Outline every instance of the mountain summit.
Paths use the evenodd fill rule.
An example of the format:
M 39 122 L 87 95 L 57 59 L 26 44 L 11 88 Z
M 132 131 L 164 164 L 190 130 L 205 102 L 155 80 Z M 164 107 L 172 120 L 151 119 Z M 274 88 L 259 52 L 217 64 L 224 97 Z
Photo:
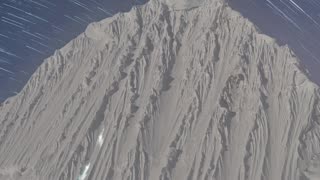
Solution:
M 280 46 L 271 38 L 260 33 L 254 25 L 221 1 L 205 1 L 199 6 L 193 1 L 176 1 L 172 4 L 154 0 L 142 6 L 133 8 L 130 12 L 118 14 L 111 18 L 89 25 L 85 32 L 61 49 L 57 51 L 40 66 L 20 93 L 4 102 L 0 107 L 0 179 L 31 180 L 129 180 L 292 180 L 319 179 L 320 159 L 320 118 L 319 87 L 310 81 L 301 67 L 298 59 L 287 46 Z
M 155 0 L 153 1 L 158 1 L 162 2 L 168 6 L 170 8 L 174 10 L 180 10 L 189 9 L 201 6 L 202 5 L 206 3 L 204 2 L 213 1 L 222 1 L 220 0 Z

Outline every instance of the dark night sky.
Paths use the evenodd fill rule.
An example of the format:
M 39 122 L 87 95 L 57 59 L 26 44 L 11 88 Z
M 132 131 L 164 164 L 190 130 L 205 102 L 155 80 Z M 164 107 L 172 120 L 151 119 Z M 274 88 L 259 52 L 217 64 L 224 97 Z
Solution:
M 91 22 L 97 21 L 110 16 L 120 11 L 127 11 L 134 5 L 145 3 L 146 0 L 0 0 L 0 102 L 20 91 L 37 66 L 41 63 L 43 59 L 53 54 L 55 49 L 60 48 L 72 39 L 85 30 L 86 26 Z M 312 75 L 313 80 L 320 84 L 320 0 L 228 0 L 231 7 L 240 12 L 256 24 L 261 31 L 277 39 L 280 44 L 288 44 L 301 59 Z
M 45 58 L 53 54 L 54 50 L 63 47 L 65 44 L 85 30 L 86 26 L 91 22 L 98 21 L 119 12 L 128 11 L 134 5 L 143 4 L 145 0 L 0 0 L 0 102 L 20 91 L 33 72 Z
M 301 60 L 301 61 L 310 74 L 310 78 L 320 86 L 320 0 L 229 0 L 231 7 L 240 12 L 249 19 L 264 33 L 276 39 L 280 45 L 287 44 Z

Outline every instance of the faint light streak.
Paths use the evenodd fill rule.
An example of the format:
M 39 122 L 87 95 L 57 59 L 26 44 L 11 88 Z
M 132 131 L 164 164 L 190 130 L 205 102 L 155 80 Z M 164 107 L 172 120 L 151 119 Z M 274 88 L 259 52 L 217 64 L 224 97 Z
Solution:
M 319 64 L 320 64 L 320 59 L 316 57 L 313 53 L 300 42 L 301 43 L 299 43 L 302 48 L 306 51 L 307 51 L 307 53 L 315 60 L 313 61 Z
M 302 12 L 306 14 L 306 12 L 297 4 L 292 0 L 289 0 L 289 2 L 290 2 L 298 9 Z
M 29 75 L 29 73 L 26 73 L 28 72 L 21 70 L 23 71 L 19 71 L 22 73 L 26 75 Z
M 32 0 L 28 0 L 31 2 L 39 6 L 49 9 L 50 8 L 40 3 L 36 2 Z
M 11 65 L 13 64 L 8 61 L 0 58 L 0 62 Z
M 11 38 L 5 35 L 0 33 L 0 36 L 3 37 L 10 39 Z
M 6 13 L 9 15 L 16 18 L 24 21 L 27 22 L 34 24 L 36 24 L 36 23 L 21 17 L 15 15 L 11 13 Z
M 34 33 L 37 35 L 48 40 L 51 40 L 51 38 L 49 38 L 49 37 L 44 35 L 40 33 Z
M 50 5 L 56 7 L 56 4 L 54 4 L 46 0 L 39 0 Z
M 20 84 L 22 84 L 22 81 L 17 80 L 16 78 L 10 77 L 8 78 L 11 80 L 17 82 Z
M 6 17 L 2 17 L 3 19 L 11 22 L 22 26 L 24 25 L 21 23 Z
M 24 46 L 27 47 L 27 48 L 39 53 L 43 55 L 46 55 L 44 53 L 37 49 L 33 47 L 26 45 Z
M 73 18 L 68 15 L 64 15 L 64 16 L 72 21 L 76 22 L 82 25 L 82 23 Z
M 305 15 L 314 23 L 319 27 L 317 28 L 320 28 L 320 24 L 316 21 L 307 13 L 297 4 L 292 0 L 289 0 L 293 5 Z
M 7 69 L 0 67 L 0 71 L 1 70 L 8 73 L 13 74 L 15 73 Z
M 284 18 L 290 22 L 298 29 L 302 32 L 303 32 L 303 31 L 298 24 L 296 24 L 294 20 L 293 20 L 289 17 L 274 4 L 269 0 L 265 0 L 270 4 L 267 4 L 270 8 L 275 10 L 281 14 Z M 271 4 L 271 8 L 270 6 Z
M 23 30 L 22 31 L 22 32 L 36 38 L 42 40 L 44 40 L 42 37 L 35 35 L 27 31 Z
M 89 22 L 86 21 L 77 16 L 74 16 L 74 18 L 79 20 L 83 22 L 84 23 L 88 24 Z
M 0 47 L 0 52 L 1 52 L 8 55 L 18 58 L 22 59 L 20 57 L 12 53 L 1 48 Z
M 94 19 L 87 14 L 84 14 L 84 16 L 88 17 L 86 18 L 92 21 L 94 21 Z
M 30 16 L 45 22 L 48 23 L 50 22 L 48 21 L 47 20 L 40 17 L 31 13 L 27 12 L 25 12 L 26 14 Z
M 1 21 L 11 25 L 19 28 L 24 29 L 24 27 L 17 24 L 11 22 L 4 19 L 1 19 Z
M 99 0 L 69 0 L 65 1 L 61 0 L 56 1 L 52 0 L 4 0 L 0 4 L 0 22 L 1 26 L 0 31 L 0 48 L 0 66 L 4 69 L 15 73 L 15 75 L 0 69 L 0 72 L 5 80 L 12 80 L 21 83 L 26 83 L 20 81 L 22 76 L 28 77 L 33 73 L 19 71 L 24 69 L 15 69 L 21 66 L 14 66 L 19 64 L 18 60 L 26 61 L 33 64 L 35 61 L 29 57 L 35 57 L 39 63 L 41 60 L 39 54 L 44 55 L 52 54 L 55 49 L 60 48 L 74 37 L 76 33 L 80 33 L 81 29 L 79 26 L 85 26 L 91 22 L 94 22 L 112 15 L 116 12 L 123 9 L 119 7 L 115 7 L 116 10 L 108 9 L 107 3 Z M 102 146 L 104 140 L 103 133 L 97 137 L 97 146 Z M 0 92 L 0 98 L 4 95 L 9 92 Z M 7 91 L 13 92 L 14 90 L 10 86 Z M 74 26 L 78 27 L 75 31 Z M 63 14 L 69 14 L 66 16 Z M 144 0 L 136 0 L 140 1 Z
M 8 4 L 4 3 L 5 4 L 2 4 L 6 6 L 14 9 L 24 13 L 39 20 L 43 21 L 48 23 L 48 21 L 40 17 L 29 12 L 23 10 L 19 8 L 12 6 Z
M 64 30 L 61 28 L 57 26 L 53 25 L 51 25 L 52 27 L 63 32 Z
M 51 49 L 52 48 L 40 42 L 33 39 L 30 40 L 44 47 Z
M 21 9 L 16 7 L 15 7 L 5 3 L 3 3 L 3 5 L 11 8 L 17 10 L 21 12 L 25 13 L 27 12 Z
M 73 0 L 69 1 L 89 11 L 93 13 L 95 12 L 90 9 L 88 8 L 90 7 L 88 7 L 82 3 L 78 1 Z
M 99 7 L 96 8 L 111 16 L 113 14 L 111 13 L 106 10 Z

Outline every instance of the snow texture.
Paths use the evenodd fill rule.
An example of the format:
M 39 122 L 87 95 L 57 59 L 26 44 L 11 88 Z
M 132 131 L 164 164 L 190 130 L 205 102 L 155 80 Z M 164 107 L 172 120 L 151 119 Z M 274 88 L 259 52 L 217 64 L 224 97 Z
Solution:
M 103 180 L 238 180 L 314 180 L 320 178 L 320 118 L 319 87 L 309 80 L 295 55 L 287 46 L 279 46 L 273 39 L 261 34 L 253 24 L 222 2 L 218 1 L 204 1 L 199 7 L 188 9 L 176 9 L 166 3 L 155 1 L 151 1 L 145 5 L 133 8 L 130 12 L 117 14 L 113 17 L 90 25 L 85 32 L 58 51 L 40 66 L 20 93 L 4 102 L 0 107 L 0 179 L 65 180 L 78 179 Z
M 189 9 L 201 6 L 206 1 L 204 0 L 159 0 L 162 2 L 167 5 L 170 9 L 175 10 L 180 10 Z M 217 0 L 211 0 L 214 1 L 219 1 Z

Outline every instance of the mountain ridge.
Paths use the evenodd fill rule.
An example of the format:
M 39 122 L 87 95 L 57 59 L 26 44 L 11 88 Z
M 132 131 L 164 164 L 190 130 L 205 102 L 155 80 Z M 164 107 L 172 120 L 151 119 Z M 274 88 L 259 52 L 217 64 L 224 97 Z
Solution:
M 319 87 L 310 81 L 293 52 L 287 46 L 279 47 L 273 39 L 260 33 L 255 26 L 221 1 L 204 1 L 205 5 L 186 10 L 173 10 L 165 4 L 158 1 L 152 1 L 147 4 L 133 9 L 127 13 L 121 13 L 97 23 L 90 24 L 86 31 L 49 58 L 39 67 L 21 93 L 3 103 L 0 108 L 0 178 L 23 179 L 158 179 L 162 180 L 179 179 L 197 180 L 204 179 L 219 179 L 223 180 L 244 179 L 310 179 L 319 177 L 320 157 L 319 139 L 320 125 Z

